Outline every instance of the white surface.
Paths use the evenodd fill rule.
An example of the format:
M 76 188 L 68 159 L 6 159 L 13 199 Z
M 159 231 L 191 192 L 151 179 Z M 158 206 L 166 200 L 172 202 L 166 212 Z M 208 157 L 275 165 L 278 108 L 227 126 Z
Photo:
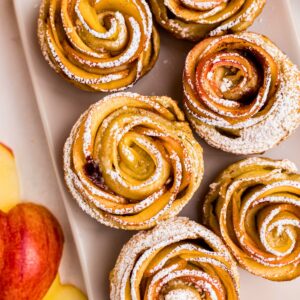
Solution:
M 70 228 L 58 188 L 57 181 L 54 175 L 53 166 L 50 159 L 49 152 L 39 113 L 37 107 L 23 52 L 18 30 L 12 2 L 8 0 L 0 0 L 0 34 L 1 38 L 0 49 L 0 141 L 11 147 L 14 151 L 16 156 L 21 186 L 22 186 L 22 199 L 46 205 L 56 216 L 59 220 L 63 228 L 66 240 L 64 250 L 64 255 L 61 267 L 61 274 L 62 278 L 65 283 L 73 283 L 84 289 L 84 286 L 79 263 Z
M 49 165 L 49 155 L 44 137 L 33 132 L 41 132 L 40 121 L 38 117 L 26 116 L 27 110 L 36 110 L 31 90 L 20 49 L 9 39 L 8 44 L 1 42 L 0 51 L 2 63 L 1 82 L 1 98 L 2 108 L 12 106 L 6 116 L 13 112 L 18 103 L 20 107 L 14 121 L 7 117 L 5 121 L 1 118 L 0 139 L 2 139 L 2 130 L 7 142 L 11 144 L 20 155 L 19 161 L 24 163 L 24 167 L 20 166 L 22 174 L 30 180 L 23 180 L 27 190 L 31 182 L 37 181 L 32 187 L 37 193 L 27 194 L 36 198 L 53 197 L 61 206 L 52 171 Z M 15 0 L 18 15 L 18 19 L 36 93 L 51 151 L 60 177 L 61 175 L 61 159 L 63 143 L 76 119 L 89 105 L 103 96 L 103 94 L 93 94 L 80 91 L 65 82 L 50 70 L 41 56 L 35 36 L 36 26 L 36 15 L 40 0 Z M 90 300 L 107 299 L 109 270 L 113 267 L 115 260 L 122 245 L 132 233 L 114 230 L 105 227 L 92 220 L 81 211 L 68 194 L 63 192 L 80 256 Z M 167 94 L 180 101 L 181 95 L 181 68 L 187 51 L 191 48 L 191 44 L 182 42 L 178 43 L 170 35 L 162 34 L 162 49 L 159 61 L 154 69 L 131 90 L 146 94 Z M 285 5 L 289 0 L 269 0 L 262 18 L 259 18 L 253 30 L 267 34 L 289 55 L 294 62 L 300 64 L 299 49 L 295 41 Z M 260 299 L 282 300 L 283 296 L 288 300 L 295 300 L 299 298 L 300 290 L 300 279 L 287 283 L 273 283 L 253 276 L 241 270 L 241 300 Z M 239 157 L 223 153 L 209 147 L 201 141 L 204 150 L 206 169 L 205 178 L 198 193 L 182 213 L 197 220 L 198 203 L 197 198 L 205 192 L 207 184 L 212 180 L 216 173 L 229 163 L 238 160 Z M 278 158 L 286 157 L 292 160 L 300 166 L 300 159 L 297 146 L 300 136 L 300 129 L 293 136 L 276 148 L 266 153 L 266 156 Z M 0 22 L 7 25 L 1 26 L 2 36 L 8 35 L 7 31 L 16 30 L 14 17 L 10 16 L 10 21 L 0 18 Z M 299 1 L 293 0 L 294 12 L 300 12 L 300 6 Z M 10 0 L 1 0 L 1 6 L 10 6 Z M 42 192 L 34 189 L 43 185 L 49 192 Z M 53 208 L 59 213 L 63 212 L 53 201 Z M 31 144 L 29 136 L 30 127 L 32 131 L 32 138 L 35 142 Z M 164 82 L 154 80 L 160 77 L 164 78 Z M 24 151 L 26 145 L 31 152 Z M 3 131 L 3 124 L 14 124 L 5 126 Z M 26 131 L 25 124 L 30 126 Z M 31 160 L 27 157 L 32 153 Z M 10 59 L 6 58 L 9 52 Z M 38 169 L 32 172 L 34 168 Z

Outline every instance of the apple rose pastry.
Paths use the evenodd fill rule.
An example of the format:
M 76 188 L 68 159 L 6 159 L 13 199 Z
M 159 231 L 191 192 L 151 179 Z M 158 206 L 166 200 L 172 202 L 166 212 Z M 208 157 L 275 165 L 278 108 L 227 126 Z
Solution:
M 84 90 L 95 91 L 109 91 L 123 89 L 131 85 L 153 67 L 158 55 L 160 42 L 158 34 L 154 27 L 150 10 L 145 0 L 130 0 L 126 1 L 112 0 L 103 0 L 99 1 L 91 0 L 42 0 L 38 22 L 38 35 L 43 55 L 53 69 L 74 85 Z
M 138 299 L 157 300 L 161 299 L 172 300 L 180 299 L 189 300 L 239 300 L 239 278 L 236 265 L 222 241 L 212 232 L 195 222 L 183 217 L 178 217 L 162 222 L 150 231 L 143 231 L 133 236 L 123 248 L 110 275 L 110 300 L 129 300 Z
M 266 0 L 185 0 L 150 0 L 151 9 L 158 23 L 167 30 L 174 34 L 176 37 L 193 41 L 198 41 L 208 36 L 222 35 L 228 33 L 240 32 L 248 28 L 253 23 L 255 19 L 261 12 L 266 2 Z
M 192 49 L 187 57 L 183 78 L 184 90 L 184 105 L 189 119 L 196 132 L 212 146 L 228 152 L 239 154 L 246 154 L 261 153 L 271 148 L 289 136 L 300 123 L 300 73 L 297 67 L 267 38 L 258 34 L 245 32 L 240 34 L 214 38 L 209 38 L 201 42 Z
M 84 211 L 102 223 L 111 227 L 135 230 L 153 227 L 159 221 L 176 215 L 191 198 L 199 185 L 203 174 L 203 167 L 202 148 L 196 141 L 189 126 L 175 101 L 167 97 L 148 97 L 130 93 L 120 93 L 106 97 L 89 108 L 80 118 L 73 128 L 64 148 L 64 166 L 66 183 L 72 194 Z
M 286 160 L 276 161 L 270 159 L 253 157 L 236 163 L 224 170 L 210 186 L 210 190 L 204 201 L 203 212 L 203 223 L 221 237 L 241 266 L 245 269 L 256 275 L 275 281 L 281 281 L 294 279 L 300 275 L 300 174 L 296 174 L 298 168 L 291 162 Z

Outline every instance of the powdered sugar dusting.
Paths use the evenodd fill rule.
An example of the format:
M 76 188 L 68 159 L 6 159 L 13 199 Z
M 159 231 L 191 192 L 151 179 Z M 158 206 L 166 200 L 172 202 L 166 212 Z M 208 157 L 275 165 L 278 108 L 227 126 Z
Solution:
M 181 0 L 177 1 L 165 0 L 155 0 L 149 2 L 153 7 L 153 12 L 160 25 L 174 34 L 179 38 L 195 41 L 200 40 L 208 36 L 222 35 L 230 31 L 233 32 L 239 32 L 244 30 L 251 25 L 261 12 L 267 0 L 244 0 L 236 2 L 233 6 L 231 1 L 226 0 L 218 1 L 209 1 Z M 171 18 L 168 12 L 173 13 Z
M 64 148 L 64 169 L 67 186 L 74 197 L 86 212 L 104 224 L 114 227 L 128 229 L 150 228 L 162 219 L 176 215 L 190 199 L 199 185 L 203 175 L 202 149 L 196 142 L 187 123 L 182 120 L 182 113 L 175 102 L 167 97 L 148 97 L 130 93 L 118 93 L 106 97 L 89 108 L 80 118 L 73 128 Z M 178 146 L 173 149 L 168 146 L 170 140 Z M 188 181 L 184 181 L 183 174 L 189 177 Z
M 93 3 L 79 0 L 75 1 L 65 1 L 54 3 L 43 0 L 40 9 L 38 24 L 38 35 L 43 54 L 50 66 L 78 87 L 83 89 L 105 91 L 121 90 L 133 84 L 153 66 L 158 56 L 159 41 L 156 37 L 157 33 L 153 33 L 153 23 L 149 7 L 145 0 L 129 0 L 133 12 L 132 16 L 128 15 L 127 10 L 123 11 L 122 4 L 119 10 L 115 11 L 95 9 L 93 5 L 97 6 L 97 2 Z M 97 20 L 87 20 L 88 16 Z M 57 38 L 60 31 L 61 38 Z M 147 54 L 148 60 L 144 59 Z
M 289 136 L 300 125 L 300 90 L 299 85 L 300 73 L 296 66 L 271 42 L 266 38 L 258 34 L 244 32 L 237 35 L 230 35 L 216 38 L 203 50 L 200 44 L 193 49 L 187 57 L 184 76 L 184 91 L 185 99 L 184 104 L 189 118 L 197 133 L 213 146 L 232 153 L 241 154 L 261 153 L 271 148 Z M 261 55 L 266 57 L 266 62 L 264 66 L 264 82 L 256 97 L 248 108 L 231 100 L 225 100 L 211 96 L 209 97 L 196 94 L 199 84 L 195 79 L 195 63 L 212 51 L 218 46 L 230 41 L 238 41 L 245 44 L 244 49 L 261 49 Z M 275 89 L 275 95 L 269 96 L 274 89 L 274 69 L 273 63 L 278 67 L 278 83 Z M 225 76 L 226 81 L 221 84 L 221 92 L 231 92 L 232 88 Z M 213 80 L 213 73 L 209 72 L 201 84 L 201 88 L 207 88 L 207 80 Z M 231 50 L 230 54 L 226 52 L 215 55 L 219 57 L 224 56 L 224 61 L 229 62 L 228 57 L 237 55 Z
M 300 254 L 298 248 L 300 219 L 300 175 L 296 173 L 297 169 L 293 163 L 286 160 L 276 161 L 269 159 L 252 157 L 234 164 L 225 169 L 216 182 L 210 186 L 210 190 L 205 199 L 203 211 L 204 223 L 220 234 L 242 267 L 257 275 L 273 280 L 285 280 L 297 277 L 300 266 Z M 210 221 L 211 211 L 218 206 L 218 217 L 213 216 L 214 221 Z M 290 268 L 291 272 L 287 274 L 286 270 Z
M 206 294 L 212 299 L 226 299 L 226 295 L 230 293 L 234 299 L 238 299 L 238 275 L 236 266 L 227 250 L 217 236 L 205 228 L 198 224 L 185 218 L 176 218 L 162 222 L 151 231 L 141 232 L 132 237 L 128 243 L 124 246 L 119 256 L 116 264 L 111 274 L 111 299 L 123 299 L 125 295 L 125 291 L 129 286 L 131 299 L 168 299 L 172 300 L 189 299 L 199 299 L 202 295 Z M 204 266 L 217 270 L 223 270 L 220 274 L 225 277 L 217 277 L 205 272 Z M 197 246 L 197 241 L 202 241 L 208 244 L 212 250 L 208 250 L 200 246 Z M 140 285 L 141 281 L 141 275 L 146 282 L 148 286 L 146 290 Z M 189 262 L 194 261 L 193 268 L 189 268 Z M 181 267 L 184 260 L 187 267 Z M 163 252 L 166 256 L 161 256 Z M 152 265 L 151 261 L 156 262 Z

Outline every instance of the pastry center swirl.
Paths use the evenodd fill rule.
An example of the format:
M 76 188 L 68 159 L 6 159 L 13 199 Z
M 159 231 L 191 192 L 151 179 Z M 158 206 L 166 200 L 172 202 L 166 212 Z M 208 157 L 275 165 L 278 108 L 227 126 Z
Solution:
M 240 122 L 257 115 L 263 111 L 269 109 L 278 82 L 278 74 L 275 62 L 271 56 L 263 49 L 249 42 L 239 42 L 238 39 L 226 38 L 222 38 L 220 43 L 214 43 L 209 50 L 204 51 L 195 62 L 195 88 L 198 95 L 198 99 L 205 108 L 217 114 L 232 123 Z
M 101 138 L 101 149 L 95 151 L 97 161 L 99 161 L 99 167 L 105 183 L 112 191 L 128 199 L 133 202 L 140 200 L 160 190 L 169 184 L 176 184 L 179 189 L 178 183 L 174 182 L 174 177 L 182 172 L 180 157 L 169 145 L 172 143 L 178 149 L 181 155 L 183 150 L 180 141 L 169 135 L 165 126 L 163 118 L 147 110 L 131 108 L 121 109 L 109 116 L 108 121 L 100 126 L 96 140 Z M 188 157 L 185 162 L 188 163 Z
M 223 172 L 223 176 L 213 185 L 204 205 L 204 211 L 208 215 L 204 217 L 206 224 L 220 233 L 230 249 L 241 265 L 255 274 L 274 280 L 283 280 L 298 277 L 300 273 L 300 250 L 299 246 L 300 238 L 299 232 L 300 228 L 300 176 L 296 172 L 296 167 L 289 161 L 273 161 L 269 159 L 251 158 L 231 166 Z
M 143 0 L 130 0 L 125 2 L 116 0 L 106 0 L 96 1 L 80 0 L 70 1 L 66 0 L 58 1 L 43 0 L 40 10 L 38 32 L 41 48 L 46 59 L 54 69 L 64 77 L 80 88 L 87 90 L 109 91 L 122 89 L 133 83 L 151 69 L 157 59 L 159 48 L 159 37 L 153 26 L 151 13 L 147 3 Z
M 184 218 L 175 218 L 159 224 L 151 231 L 146 231 L 141 234 L 134 236 L 122 250 L 111 276 L 111 299 L 117 299 L 178 300 L 238 300 L 238 280 L 236 267 L 226 248 L 217 237 L 201 225 Z
M 72 193 L 81 205 L 88 205 L 94 217 L 115 227 L 130 228 L 148 228 L 154 226 L 157 221 L 171 215 L 176 215 L 190 199 L 199 185 L 201 180 L 203 171 L 202 150 L 194 138 L 191 130 L 176 102 L 167 97 L 148 97 L 130 93 L 119 93 L 107 97 L 89 108 L 75 125 L 65 147 L 65 166 L 67 183 Z

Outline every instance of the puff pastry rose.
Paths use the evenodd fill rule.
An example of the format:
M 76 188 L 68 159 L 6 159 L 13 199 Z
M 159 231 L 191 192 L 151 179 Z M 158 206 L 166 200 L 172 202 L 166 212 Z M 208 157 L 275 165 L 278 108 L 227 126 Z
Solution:
M 129 0 L 125 1 L 113 0 L 103 0 L 99 1 L 91 0 L 42 0 L 38 22 L 38 35 L 43 55 L 53 69 L 74 85 L 84 90 L 97 91 L 110 91 L 123 89 L 131 85 L 153 67 L 159 53 L 159 36 L 153 25 L 151 13 L 146 0 Z
M 150 231 L 141 232 L 132 237 L 123 248 L 111 273 L 110 280 L 110 300 L 119 300 L 147 299 L 156 300 L 163 299 L 172 300 L 180 299 L 193 300 L 239 300 L 239 279 L 236 265 L 226 248 L 218 237 L 206 228 L 186 218 L 181 217 L 164 221 Z
M 148 97 L 130 93 L 118 93 L 106 97 L 90 107 L 80 118 L 73 128 L 64 148 L 64 166 L 66 183 L 72 194 L 84 211 L 104 224 L 113 227 L 127 229 L 141 229 L 153 227 L 157 222 L 176 215 L 191 198 L 199 185 L 203 174 L 203 167 L 202 148 L 196 141 L 189 126 L 175 101 L 167 97 Z
M 224 151 L 239 154 L 246 154 L 261 153 L 271 148 L 289 136 L 300 124 L 300 73 L 297 67 L 266 37 L 256 33 L 244 32 L 244 33 L 206 39 L 194 47 L 187 56 L 183 78 L 184 90 L 184 105 L 189 119 L 196 132 L 211 145 Z
M 210 186 L 210 190 L 204 201 L 203 212 L 203 223 L 221 237 L 241 266 L 256 275 L 275 281 L 281 281 L 294 279 L 300 275 L 300 176 L 295 165 L 287 160 L 275 160 L 253 157 L 241 161 L 230 166 L 224 170 Z
M 177 37 L 183 39 L 198 41 L 208 36 L 217 36 L 229 33 L 241 32 L 250 26 L 261 12 L 267 0 L 179 0 L 150 0 L 151 9 L 158 23 Z

